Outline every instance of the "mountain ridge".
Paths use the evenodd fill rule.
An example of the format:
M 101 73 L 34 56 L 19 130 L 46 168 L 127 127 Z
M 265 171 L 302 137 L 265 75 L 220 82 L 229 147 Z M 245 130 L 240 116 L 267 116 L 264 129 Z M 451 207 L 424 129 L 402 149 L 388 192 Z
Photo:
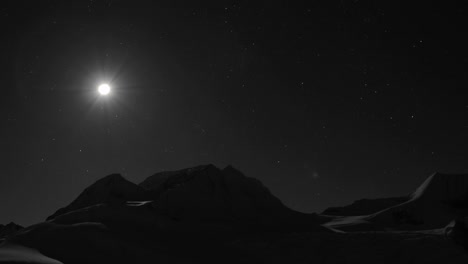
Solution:
M 58 210 L 46 219 L 59 221 L 72 222 L 74 217 L 78 217 L 82 221 L 88 217 L 94 221 L 100 220 L 94 215 L 102 213 L 102 217 L 112 222 L 109 214 L 117 213 L 124 219 L 130 219 L 124 216 L 134 210 L 144 210 L 129 207 L 144 203 L 146 208 L 151 208 L 154 214 L 158 215 L 158 221 L 168 224 L 168 219 L 175 221 L 193 221 L 202 223 L 220 223 L 238 226 L 244 228 L 298 228 L 321 229 L 316 225 L 327 221 L 316 214 L 308 214 L 297 212 L 287 207 L 276 197 L 257 179 L 245 176 L 243 173 L 231 166 L 220 169 L 212 164 L 208 164 L 174 171 L 164 171 L 153 174 L 138 184 L 132 183 L 119 174 L 112 174 L 99 179 L 88 187 L 74 200 L 68 205 Z

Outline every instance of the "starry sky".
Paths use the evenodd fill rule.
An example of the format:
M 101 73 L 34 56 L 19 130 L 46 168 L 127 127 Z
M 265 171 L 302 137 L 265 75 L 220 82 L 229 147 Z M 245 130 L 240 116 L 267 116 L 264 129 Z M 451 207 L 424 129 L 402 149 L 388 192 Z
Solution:
M 195 5 L 193 1 L 48 1 L 4 1 L 0 7 L 1 40 L 0 45 L 0 123 L 1 170 L 0 177 L 0 223 L 15 222 L 26 225 L 42 221 L 57 209 L 68 204 L 85 188 L 101 177 L 117 172 L 136 183 L 161 170 L 173 170 L 208 163 L 221 167 L 231 164 L 249 176 L 258 178 L 289 207 L 304 212 L 320 212 L 328 207 L 348 204 L 357 199 L 407 195 L 434 171 L 454 173 L 468 172 L 468 108 L 467 85 L 468 43 L 463 25 L 467 22 L 466 10 L 455 4 L 408 1 L 208 1 Z M 103 82 L 111 84 L 112 90 L 108 96 L 99 96 L 97 86 Z

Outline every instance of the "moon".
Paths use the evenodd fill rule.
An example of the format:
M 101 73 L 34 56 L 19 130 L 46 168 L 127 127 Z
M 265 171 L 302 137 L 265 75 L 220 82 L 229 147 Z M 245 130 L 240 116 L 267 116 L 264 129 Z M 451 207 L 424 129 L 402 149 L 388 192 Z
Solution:
M 101 95 L 107 95 L 109 94 L 111 89 L 109 85 L 105 83 L 100 85 L 99 84 L 98 91 Z

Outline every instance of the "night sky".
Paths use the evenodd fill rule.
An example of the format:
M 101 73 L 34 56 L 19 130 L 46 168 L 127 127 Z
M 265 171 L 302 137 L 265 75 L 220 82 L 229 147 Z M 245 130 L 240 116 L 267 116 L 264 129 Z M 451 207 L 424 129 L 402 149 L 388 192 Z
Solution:
M 0 120 L 1 124 L 0 223 L 16 222 L 25 226 L 42 220 L 57 209 L 68 204 L 85 188 L 101 177 L 116 172 L 137 183 L 154 173 L 210 163 L 220 167 L 231 164 L 249 176 L 258 178 L 289 207 L 305 212 L 320 212 L 327 207 L 347 204 L 357 199 L 407 195 L 434 171 L 457 173 L 468 172 L 468 106 L 467 87 L 468 42 L 466 37 L 467 11 L 460 6 L 439 1 L 411 1 L 312 1 L 288 3 L 279 1 L 214 1 L 197 6 L 191 1 L 145 1 L 95 1 L 5 1 L 0 8 Z M 107 82 L 113 89 L 107 97 L 97 93 L 97 85 Z

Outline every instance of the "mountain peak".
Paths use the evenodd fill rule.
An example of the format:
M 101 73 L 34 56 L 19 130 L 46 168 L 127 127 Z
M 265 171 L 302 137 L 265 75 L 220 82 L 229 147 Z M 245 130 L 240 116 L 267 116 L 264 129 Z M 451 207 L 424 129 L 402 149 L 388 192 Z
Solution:
M 0 238 L 9 236 L 14 234 L 18 231 L 22 229 L 23 229 L 23 227 L 13 222 L 8 223 L 10 224 L 4 225 L 0 224 Z
M 262 224 L 276 224 L 290 216 L 291 210 L 282 204 L 280 200 L 272 195 L 270 191 L 257 179 L 245 176 L 242 172 L 229 165 L 222 170 L 211 164 L 174 171 L 157 173 L 144 180 L 139 186 L 151 191 L 156 201 L 155 206 L 173 218 L 178 219 L 227 219 Z
M 168 185 L 179 184 L 190 179 L 194 176 L 204 172 L 210 172 L 215 174 L 221 170 L 212 164 L 205 165 L 201 165 L 174 171 L 164 171 L 156 173 L 150 176 L 138 185 L 148 190 L 159 191 L 159 189 L 164 188 L 163 185 Z M 171 179 L 170 181 L 167 179 Z
M 242 172 L 230 165 L 221 170 L 212 164 L 207 164 L 175 171 L 163 171 L 150 176 L 138 185 L 128 181 L 119 174 L 112 174 L 98 180 L 93 184 L 85 189 L 71 204 L 59 210 L 47 219 L 62 221 L 75 221 L 69 219 L 87 219 L 92 222 L 96 221 L 96 215 L 107 215 L 115 209 L 125 215 L 129 212 L 128 219 L 135 219 L 137 212 L 145 214 L 150 219 L 162 217 L 171 221 L 189 223 L 203 223 L 209 225 L 214 222 L 233 227 L 277 229 L 311 228 L 320 229 L 318 225 L 322 220 L 313 215 L 302 214 L 289 209 L 262 184 L 260 180 L 245 176 Z M 149 206 L 133 206 L 136 204 L 146 204 Z M 99 222 L 103 219 L 98 217 Z
M 110 180 L 125 180 L 125 179 L 121 174 L 117 173 L 113 173 L 113 174 L 108 175 L 104 177 L 97 181 Z
M 114 173 L 109 175 L 108 175 L 96 181 L 93 185 L 100 184 L 115 184 L 121 182 L 130 182 L 120 174 L 118 173 Z
M 142 200 L 146 199 L 146 191 L 137 185 L 129 181 L 119 174 L 111 174 L 98 180 L 87 188 L 69 205 L 60 209 L 55 213 L 46 219 L 49 220 L 54 218 L 59 215 L 82 208 L 102 203 L 108 203 L 112 204 L 117 203 L 123 203 L 129 200 Z
M 227 165 L 223 170 L 223 171 L 228 172 L 233 172 L 241 174 L 243 173 L 239 170 L 235 168 L 231 165 Z

